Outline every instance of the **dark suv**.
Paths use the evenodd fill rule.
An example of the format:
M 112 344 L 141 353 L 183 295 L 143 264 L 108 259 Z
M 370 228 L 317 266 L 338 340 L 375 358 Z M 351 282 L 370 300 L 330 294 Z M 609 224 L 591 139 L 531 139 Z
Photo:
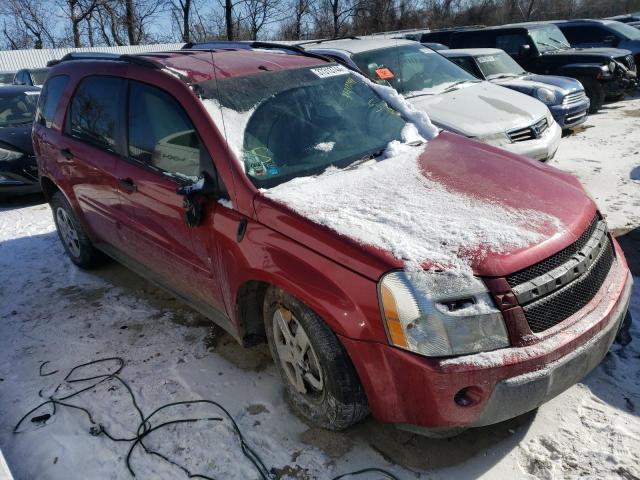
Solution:
M 343 66 L 316 55 L 261 48 L 197 50 L 65 60 L 53 67 L 43 90 L 32 132 L 42 187 L 50 203 L 60 239 L 70 259 L 83 268 L 98 266 L 105 253 L 170 291 L 219 324 L 245 346 L 267 341 L 293 408 L 310 422 L 331 429 L 343 429 L 372 413 L 377 419 L 420 431 L 455 432 L 465 428 L 492 424 L 527 412 L 579 381 L 603 359 L 626 315 L 633 281 L 622 252 L 582 185 L 569 174 L 490 145 L 437 129 L 387 87 L 376 85 Z
M 634 56 L 635 64 L 640 63 L 640 31 L 634 27 L 618 21 L 608 20 L 572 20 L 568 21 L 557 21 L 552 23 L 558 26 L 574 48 L 612 47 L 629 50 Z
M 489 47 L 502 49 L 515 59 L 525 70 L 533 73 L 566 76 L 578 79 L 583 85 L 590 100 L 590 113 L 598 112 L 606 98 L 619 98 L 636 85 L 636 67 L 630 51 L 610 48 L 574 49 L 556 25 L 545 23 L 526 23 L 496 27 L 451 31 L 448 47 L 457 49 Z

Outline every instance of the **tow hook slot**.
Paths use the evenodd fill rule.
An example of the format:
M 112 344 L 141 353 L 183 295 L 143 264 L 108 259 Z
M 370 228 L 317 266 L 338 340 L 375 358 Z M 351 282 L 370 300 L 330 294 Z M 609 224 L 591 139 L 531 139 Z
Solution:
M 237 242 L 240 243 L 243 239 L 246 232 L 247 225 L 247 221 L 245 217 L 243 217 L 240 221 L 238 226 L 237 235 Z

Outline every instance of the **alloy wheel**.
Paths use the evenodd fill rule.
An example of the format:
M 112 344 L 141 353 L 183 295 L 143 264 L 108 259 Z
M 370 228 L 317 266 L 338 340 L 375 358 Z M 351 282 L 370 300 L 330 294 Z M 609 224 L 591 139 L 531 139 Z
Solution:
M 78 233 L 71 219 L 63 207 L 57 207 L 56 214 L 57 224 L 62 240 L 73 256 L 80 257 L 81 250 Z
M 275 344 L 280 362 L 290 383 L 299 393 L 314 396 L 320 395 L 324 388 L 324 380 L 319 360 L 303 327 L 290 310 L 280 307 L 274 313 L 272 321 Z

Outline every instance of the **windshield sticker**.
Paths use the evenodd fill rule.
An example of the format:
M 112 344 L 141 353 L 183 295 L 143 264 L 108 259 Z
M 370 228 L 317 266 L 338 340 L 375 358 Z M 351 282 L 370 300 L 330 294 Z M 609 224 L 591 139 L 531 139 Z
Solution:
M 320 78 L 325 78 L 349 74 L 349 70 L 345 67 L 340 65 L 333 65 L 335 66 L 330 66 L 318 68 L 313 68 L 309 70 Z
M 478 57 L 477 60 L 480 63 L 494 62 L 495 61 L 495 57 L 491 56 L 481 56 L 483 57 Z
M 383 80 L 387 80 L 395 77 L 393 73 L 389 68 L 385 67 L 382 67 L 375 70 L 375 73 L 378 78 Z
M 276 165 L 269 165 L 267 169 L 267 174 L 270 175 L 278 175 L 279 171 Z

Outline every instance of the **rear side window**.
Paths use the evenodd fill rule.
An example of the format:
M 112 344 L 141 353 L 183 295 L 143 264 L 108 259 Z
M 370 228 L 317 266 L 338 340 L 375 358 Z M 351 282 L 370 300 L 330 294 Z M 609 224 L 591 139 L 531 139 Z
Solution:
M 90 76 L 81 81 L 72 99 L 66 125 L 66 133 L 73 137 L 109 151 L 116 151 L 116 140 L 118 125 L 119 102 L 122 80 L 114 77 L 100 76 Z
M 190 119 L 175 99 L 164 91 L 148 85 L 132 81 L 130 85 L 128 115 L 128 153 L 130 157 L 173 176 L 193 180 L 199 176 L 203 162 L 212 163 Z
M 55 76 L 48 80 L 44 86 L 39 99 L 37 118 L 38 123 L 50 129 L 61 98 L 69 79 L 68 75 L 58 75 L 60 76 Z
M 520 47 L 525 44 L 528 44 L 527 36 L 521 33 L 515 33 L 517 34 L 498 35 L 496 38 L 495 47 L 501 49 L 505 51 L 510 55 L 514 56 L 518 56 Z

